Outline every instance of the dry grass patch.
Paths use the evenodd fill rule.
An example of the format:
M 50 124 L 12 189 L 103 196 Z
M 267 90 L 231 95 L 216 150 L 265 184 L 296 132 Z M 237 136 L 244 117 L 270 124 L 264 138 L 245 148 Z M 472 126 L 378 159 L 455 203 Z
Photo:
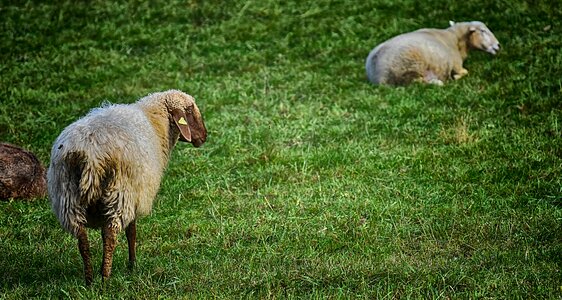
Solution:
M 471 128 L 471 118 L 463 115 L 457 118 L 456 122 L 451 126 L 442 128 L 439 135 L 444 142 L 448 144 L 452 144 L 463 145 L 476 143 L 479 140 L 477 134 Z

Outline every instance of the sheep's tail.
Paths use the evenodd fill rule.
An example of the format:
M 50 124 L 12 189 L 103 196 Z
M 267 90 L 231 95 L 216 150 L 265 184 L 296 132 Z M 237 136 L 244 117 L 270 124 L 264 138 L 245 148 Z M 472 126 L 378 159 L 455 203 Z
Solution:
M 376 64 L 375 55 L 377 54 L 379 46 L 375 48 L 377 49 L 373 49 L 369 54 L 366 60 L 365 64 L 367 79 L 372 83 L 378 83 L 375 74 L 376 68 Z
M 386 72 L 384 65 L 381 66 L 381 60 L 380 56 L 385 54 L 383 50 L 387 48 L 384 42 L 376 46 L 369 54 L 366 59 L 365 65 L 367 78 L 371 83 L 376 84 L 386 83 L 386 79 L 384 75 Z
M 82 156 L 79 152 L 65 153 L 61 150 L 62 146 L 52 150 L 51 161 L 47 176 L 49 197 L 51 202 L 52 208 L 63 228 L 76 237 L 80 227 L 86 224 L 86 217 L 85 210 L 80 206 L 81 199 L 79 186 L 82 173 Z
M 113 169 L 108 163 L 110 161 L 101 161 L 97 159 L 93 159 L 86 156 L 85 152 L 73 152 L 66 159 L 76 167 L 79 177 L 77 181 L 79 186 L 80 204 L 83 207 L 87 207 L 97 201 L 103 196 L 103 192 L 108 183 L 108 179 L 113 175 L 108 173 L 111 173 Z
M 123 219 L 124 214 L 128 216 L 135 215 L 126 209 L 133 209 L 133 206 L 122 205 L 125 203 L 124 194 L 119 188 L 119 185 L 116 180 L 117 174 L 123 169 L 122 167 L 119 171 L 117 167 L 118 161 L 109 156 L 103 156 L 91 157 L 87 156 L 91 152 L 74 152 L 72 156 L 66 158 L 75 165 L 79 176 L 78 184 L 79 196 L 79 206 L 84 210 L 94 206 L 102 205 L 103 211 L 97 212 L 103 214 L 107 218 L 106 222 L 116 230 L 119 231 L 129 223 Z
M 87 154 L 82 151 L 73 151 L 62 154 L 60 160 L 52 159 L 52 166 L 49 168 L 48 181 L 49 192 L 53 208 L 63 228 L 75 236 L 77 236 L 79 229 L 87 224 L 86 213 L 88 207 L 97 201 L 102 195 L 102 188 L 106 181 L 105 171 L 100 165 L 96 165 L 95 160 L 88 159 Z

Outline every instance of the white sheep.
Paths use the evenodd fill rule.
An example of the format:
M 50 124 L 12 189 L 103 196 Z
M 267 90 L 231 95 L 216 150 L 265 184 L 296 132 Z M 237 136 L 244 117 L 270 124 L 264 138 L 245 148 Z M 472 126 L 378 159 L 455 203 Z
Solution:
M 91 284 L 93 275 L 86 227 L 102 228 L 103 245 L 102 280 L 109 278 L 111 271 L 112 257 L 116 243 L 116 235 L 125 227 L 129 250 L 129 267 L 133 266 L 135 261 L 136 219 L 141 216 L 149 214 L 172 149 L 178 140 L 190 142 L 197 148 L 204 143 L 208 134 L 199 110 L 192 97 L 180 91 L 171 90 L 164 92 L 151 94 L 132 104 L 105 105 L 90 111 L 87 115 L 66 127 L 55 141 L 51 153 L 51 160 L 48 172 L 48 191 L 52 207 L 62 226 L 78 239 L 78 247 L 83 259 L 86 284 Z
M 376 46 L 369 54 L 366 60 L 366 70 L 369 81 L 375 84 L 404 85 L 414 82 L 421 82 L 441 85 L 450 78 L 457 80 L 469 73 L 463 66 L 463 62 L 466 58 L 469 49 L 478 49 L 495 55 L 501 46 L 492 32 L 488 29 L 484 23 L 477 21 L 455 23 L 451 21 L 448 29 L 422 29 L 412 32 L 402 34 L 392 38 Z

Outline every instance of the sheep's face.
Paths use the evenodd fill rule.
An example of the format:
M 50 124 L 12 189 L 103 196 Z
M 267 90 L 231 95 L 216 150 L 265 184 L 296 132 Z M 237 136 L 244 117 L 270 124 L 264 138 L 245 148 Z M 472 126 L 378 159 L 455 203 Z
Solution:
M 474 48 L 482 50 L 494 55 L 500 50 L 500 45 L 498 41 L 492 32 L 481 22 L 472 22 L 469 27 L 469 45 Z
M 192 143 L 195 147 L 199 147 L 206 141 L 207 135 L 207 131 L 200 112 L 192 96 L 182 93 L 177 93 L 172 96 L 174 97 L 169 98 L 167 104 L 170 115 L 174 123 L 173 126 L 176 126 L 180 133 L 179 138 L 180 141 L 188 142 Z

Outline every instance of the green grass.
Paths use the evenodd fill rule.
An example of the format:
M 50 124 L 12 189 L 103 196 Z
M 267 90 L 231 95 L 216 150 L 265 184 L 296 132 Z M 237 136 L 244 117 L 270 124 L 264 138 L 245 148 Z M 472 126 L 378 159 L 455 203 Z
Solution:
M 562 3 L 547 0 L 529 1 L 482 0 L 450 1 L 195 1 L 63 2 L 56 4 L 32 1 L 0 5 L 0 140 L 30 148 L 47 165 L 51 144 L 65 126 L 104 101 L 131 102 L 151 92 L 177 88 L 194 96 L 204 115 L 210 138 L 200 149 L 181 143 L 175 148 L 152 214 L 138 222 L 138 266 L 132 274 L 126 270 L 127 250 L 124 235 L 120 234 L 111 280 L 103 287 L 98 273 L 91 288 L 84 287 L 82 263 L 74 238 L 62 230 L 45 199 L 0 202 L 0 299 L 54 298 L 376 298 L 449 298 L 540 299 L 562 297 L 562 100 Z M 364 58 L 377 43 L 400 33 L 423 27 L 445 28 L 450 20 L 484 20 L 504 47 L 497 57 L 473 51 L 465 63 L 469 76 L 441 87 L 418 85 L 396 88 L 376 87 L 365 81 Z M 89 231 L 96 270 L 102 261 L 100 233 Z

